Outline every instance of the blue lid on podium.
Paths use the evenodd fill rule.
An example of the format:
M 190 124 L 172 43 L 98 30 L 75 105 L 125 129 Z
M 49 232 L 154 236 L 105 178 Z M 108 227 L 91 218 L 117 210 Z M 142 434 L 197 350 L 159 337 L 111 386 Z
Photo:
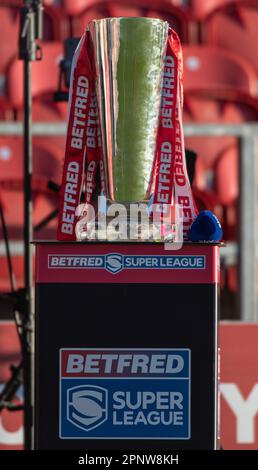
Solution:
M 208 210 L 203 210 L 205 211 L 200 212 L 192 224 L 188 235 L 190 240 L 194 242 L 202 241 L 213 242 L 219 242 L 222 238 L 223 233 L 222 228 L 218 219 L 212 212 Z

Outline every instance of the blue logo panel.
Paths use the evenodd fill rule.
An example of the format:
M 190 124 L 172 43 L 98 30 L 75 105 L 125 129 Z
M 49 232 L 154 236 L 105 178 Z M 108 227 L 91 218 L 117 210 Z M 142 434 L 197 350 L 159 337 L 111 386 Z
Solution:
M 191 384 L 190 371 L 191 356 L 189 350 L 141 350 L 141 358 L 146 353 L 146 360 L 150 365 L 150 372 L 143 368 L 145 373 L 134 376 L 132 372 L 135 365 L 133 351 L 137 351 L 136 356 L 139 350 L 122 350 L 131 353 L 126 356 L 132 357 L 132 369 L 130 373 L 130 363 L 125 361 L 125 352 L 105 349 L 103 355 L 107 361 L 106 370 L 99 362 L 101 373 L 96 377 L 83 376 L 84 372 L 77 372 L 82 364 L 77 351 L 76 360 L 73 367 L 69 361 L 69 353 L 74 359 L 73 350 L 62 350 L 61 355 L 62 362 L 62 352 L 65 352 L 67 368 L 61 362 L 60 391 L 60 438 L 69 439 L 190 439 L 191 432 L 190 415 L 190 388 Z M 82 355 L 90 361 L 90 350 L 82 350 Z M 107 359 L 109 352 L 113 359 L 113 370 Z M 156 368 L 160 368 L 156 378 L 153 372 L 154 363 Z M 120 373 L 122 361 L 125 365 L 125 370 Z M 161 367 L 164 359 L 165 368 Z M 117 364 L 117 373 L 114 372 Z M 112 376 L 107 373 L 112 371 Z M 97 363 L 95 358 L 94 367 Z M 94 353 L 96 358 L 96 349 Z

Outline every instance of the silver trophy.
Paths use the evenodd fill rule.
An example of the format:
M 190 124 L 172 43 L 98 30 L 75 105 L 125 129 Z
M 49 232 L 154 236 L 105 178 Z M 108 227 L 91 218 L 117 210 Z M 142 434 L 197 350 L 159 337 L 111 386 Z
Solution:
M 145 201 L 145 211 L 147 211 L 147 194 L 152 172 L 155 154 L 161 96 L 162 75 L 167 43 L 168 31 L 169 26 L 167 22 L 159 19 L 138 18 L 111 18 L 91 21 L 88 26 L 93 46 L 96 74 L 96 89 L 101 127 L 105 182 L 105 190 L 108 206 L 117 203 L 122 203 L 128 207 L 131 203 L 137 203 Z M 131 228 L 134 221 L 130 220 Z
M 94 48 L 96 72 L 96 89 L 99 107 L 106 180 L 106 191 L 108 199 L 118 202 L 140 201 L 145 200 L 155 154 L 157 130 L 161 95 L 161 83 L 164 57 L 166 50 L 168 31 L 168 23 L 158 19 L 136 18 L 111 18 L 92 21 L 89 26 Z

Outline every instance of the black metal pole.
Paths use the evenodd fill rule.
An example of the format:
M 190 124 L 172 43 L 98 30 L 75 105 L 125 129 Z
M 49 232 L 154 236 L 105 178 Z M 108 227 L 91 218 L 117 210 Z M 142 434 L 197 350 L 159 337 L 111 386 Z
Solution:
M 23 164 L 24 198 L 23 202 L 24 210 L 24 261 L 25 283 L 25 295 L 22 314 L 23 318 L 22 350 L 23 360 L 24 396 L 24 417 L 25 449 L 30 450 L 34 448 L 33 435 L 34 381 L 34 325 L 33 280 L 33 255 L 31 242 L 33 238 L 32 211 L 32 188 L 31 184 L 32 174 L 32 119 L 31 74 L 31 62 L 42 58 L 37 53 L 40 49 L 35 40 L 40 38 L 42 33 L 42 4 L 41 0 L 24 0 L 24 5 L 21 11 L 20 36 L 19 39 L 19 58 L 24 61 L 24 144 L 23 148 L 24 152 Z
M 24 61 L 24 260 L 25 282 L 25 308 L 24 317 L 26 322 L 23 341 L 24 387 L 24 396 L 25 406 L 24 421 L 25 443 L 25 450 L 33 449 L 33 375 L 33 327 L 33 295 L 32 291 L 33 275 L 33 268 L 32 249 L 31 242 L 33 238 L 32 217 L 32 191 L 31 187 L 32 167 L 32 143 L 31 120 L 31 108 L 32 104 L 31 95 L 31 63 L 28 59 Z

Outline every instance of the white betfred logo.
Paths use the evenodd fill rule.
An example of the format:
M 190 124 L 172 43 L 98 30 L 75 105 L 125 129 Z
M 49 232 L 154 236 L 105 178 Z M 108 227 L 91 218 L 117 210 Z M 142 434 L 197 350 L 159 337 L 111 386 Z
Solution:
M 106 353 L 102 354 L 76 354 L 70 353 L 67 360 L 66 371 L 67 374 L 80 374 L 84 375 L 91 374 L 95 374 L 110 375 L 114 374 L 121 375 L 125 373 L 133 375 L 138 374 L 144 375 L 155 374 L 169 375 L 170 374 L 178 374 L 184 369 L 184 361 L 182 356 L 178 354 L 151 354 L 151 355 L 135 353 L 115 354 Z

